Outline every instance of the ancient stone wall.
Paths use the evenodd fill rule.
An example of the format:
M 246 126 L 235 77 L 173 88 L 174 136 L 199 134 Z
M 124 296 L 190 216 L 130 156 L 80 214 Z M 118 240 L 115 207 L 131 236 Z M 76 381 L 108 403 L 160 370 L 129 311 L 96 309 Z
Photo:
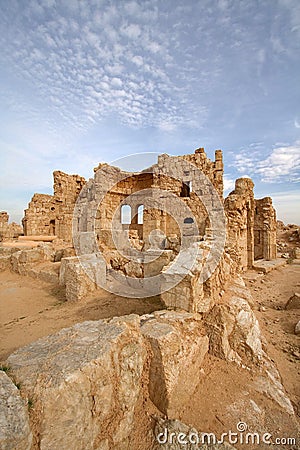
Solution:
M 107 164 L 100 164 L 94 169 L 95 173 L 94 180 L 90 180 L 81 196 L 78 208 L 78 232 L 96 231 L 100 242 L 111 243 L 113 249 L 115 248 L 110 233 L 111 229 L 128 230 L 137 230 L 140 239 L 145 240 L 145 249 L 150 248 L 149 236 L 153 230 L 161 230 L 165 236 L 180 235 L 180 225 L 172 217 L 173 211 L 167 211 L 170 204 L 170 198 L 165 195 L 164 191 L 173 194 L 189 209 L 196 219 L 198 227 L 198 236 L 203 237 L 208 223 L 208 215 L 201 198 L 202 194 L 208 202 L 211 195 L 210 183 L 215 188 L 218 195 L 222 198 L 223 192 L 223 166 L 221 149 L 216 151 L 214 162 L 207 158 L 203 148 L 196 150 L 193 155 L 173 156 L 163 155 L 159 156 L 157 164 L 137 174 L 122 171 Z M 122 222 L 122 210 L 125 206 L 129 208 L 129 219 L 126 223 Z M 178 207 L 176 212 L 182 224 L 187 217 L 181 211 Z M 143 207 L 143 220 L 139 222 L 139 207 Z M 199 171 L 203 176 L 204 182 L 199 180 Z M 144 204 L 146 197 L 150 197 L 148 204 Z M 123 227 L 118 227 L 121 222 Z M 113 228 L 112 222 L 114 218 Z
M 77 233 L 93 232 L 97 236 L 99 247 L 115 250 L 119 238 L 124 239 L 124 232 L 136 237 L 135 242 L 140 241 L 145 250 L 152 249 L 154 238 L 159 248 L 165 248 L 169 236 L 180 245 L 183 236 L 190 236 L 190 243 L 206 238 L 208 230 L 214 231 L 209 210 L 216 211 L 223 206 L 223 171 L 222 150 L 215 150 L 215 161 L 211 161 L 206 155 L 203 148 L 199 148 L 193 154 L 178 156 L 159 155 L 157 164 L 139 173 L 126 172 L 107 164 L 100 164 L 94 170 L 96 175 L 85 184 L 85 179 L 77 175 L 69 175 L 59 171 L 54 172 L 54 195 L 35 194 L 26 211 L 23 222 L 25 235 L 52 234 L 68 242 L 72 242 L 72 225 Z M 241 270 L 252 267 L 254 258 L 272 259 L 276 257 L 275 238 L 275 223 L 276 217 L 270 199 L 254 200 L 253 183 L 249 178 L 241 178 L 236 181 L 235 189 L 224 202 L 227 219 L 227 244 L 238 258 Z M 123 208 L 129 208 L 128 217 L 124 221 Z M 74 206 L 80 192 L 75 219 Z M 161 230 L 161 243 L 159 244 L 157 230 Z M 213 191 L 218 198 L 214 197 Z
M 277 255 L 276 236 L 276 212 L 272 204 L 272 200 L 269 196 L 259 200 L 255 200 L 254 229 L 254 259 L 263 259 L 270 260 L 275 259 Z
M 269 196 L 262 199 L 254 199 L 253 189 L 254 185 L 251 179 L 247 178 L 241 178 L 236 180 L 235 188 L 225 200 L 225 210 L 227 218 L 227 245 L 233 249 L 239 260 L 239 265 L 241 270 L 247 270 L 253 266 L 254 260 L 261 259 L 271 260 L 276 259 L 277 254 L 276 241 L 276 212 L 272 204 L 272 200 Z
M 27 209 L 25 211 L 25 215 L 22 221 L 24 230 L 24 234 L 28 236 L 33 235 L 55 235 L 55 221 L 57 212 L 55 200 L 52 195 L 44 194 L 40 194 L 36 193 L 32 198 L 29 204 Z
M 1 213 L 0 211 L 0 241 L 3 241 L 18 237 L 19 236 L 23 233 L 22 227 L 14 222 L 10 223 L 9 222 L 9 216 L 7 212 L 6 211 L 2 211 Z
M 25 212 L 25 215 L 22 221 L 25 235 L 29 236 L 34 235 L 55 235 L 59 238 L 68 242 L 72 242 L 72 219 L 74 207 L 77 197 L 82 188 L 85 183 L 85 179 L 77 175 L 72 175 L 66 174 L 60 171 L 53 172 L 54 180 L 54 195 L 42 194 L 34 194 Z
M 82 188 L 85 184 L 85 179 L 78 175 L 70 175 L 60 171 L 56 171 L 53 173 L 54 179 L 54 198 L 56 207 L 55 234 L 61 239 L 67 242 L 72 242 L 72 222 L 74 206 L 77 198 Z
M 253 266 L 254 258 L 254 236 L 253 232 L 254 220 L 254 214 L 255 204 L 253 190 L 254 184 L 250 178 L 241 178 L 236 180 L 234 189 L 225 200 L 225 210 L 227 218 L 227 243 L 228 247 L 232 248 L 236 255 L 238 255 L 240 269 L 243 271 Z

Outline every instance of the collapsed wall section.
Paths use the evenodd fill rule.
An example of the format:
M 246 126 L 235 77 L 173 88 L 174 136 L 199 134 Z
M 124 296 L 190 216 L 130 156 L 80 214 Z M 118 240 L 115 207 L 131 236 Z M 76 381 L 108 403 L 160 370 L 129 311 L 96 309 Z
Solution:
M 37 193 L 33 195 L 28 207 L 25 211 L 25 215 L 22 221 L 25 236 L 38 235 L 55 235 L 56 203 L 53 195 L 43 194 L 39 194 Z
M 277 256 L 276 233 L 277 235 L 276 212 L 272 204 L 272 199 L 269 197 L 262 198 L 264 199 L 255 200 L 254 229 L 254 260 L 261 259 L 272 260 L 276 258 Z
M 238 259 L 240 270 L 245 271 L 253 266 L 254 258 L 254 236 L 253 232 L 255 203 L 253 190 L 254 184 L 250 178 L 238 178 L 235 183 L 235 189 L 228 196 L 225 200 L 225 211 L 227 218 L 227 246 L 234 252 Z
M 84 178 L 78 175 L 70 175 L 60 171 L 53 172 L 54 180 L 54 195 L 42 194 L 34 194 L 27 208 L 22 222 L 24 230 L 24 234 L 28 236 L 39 235 L 55 235 L 59 238 L 68 242 L 72 242 L 72 218 L 75 202 L 85 182 Z
M 18 236 L 22 234 L 23 231 L 21 226 L 14 222 L 10 223 L 9 222 L 9 215 L 6 211 L 2 211 L 1 213 L 0 211 L 0 241 L 3 241 L 18 237 Z
M 253 267 L 254 260 L 261 259 L 271 260 L 276 259 L 277 255 L 276 238 L 276 212 L 272 204 L 272 200 L 269 196 L 262 199 L 254 199 L 253 189 L 254 184 L 250 178 L 241 178 L 236 180 L 235 189 L 228 196 L 225 200 L 225 210 L 227 218 L 227 244 L 238 259 L 240 269 L 244 271 Z

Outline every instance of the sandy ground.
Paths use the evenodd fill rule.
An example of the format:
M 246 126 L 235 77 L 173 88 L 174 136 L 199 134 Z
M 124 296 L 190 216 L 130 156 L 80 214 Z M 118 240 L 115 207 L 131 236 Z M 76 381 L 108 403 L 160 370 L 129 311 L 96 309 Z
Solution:
M 134 313 L 142 315 L 164 307 L 158 298 L 134 299 L 119 297 L 102 290 L 82 301 L 77 303 L 65 302 L 64 293 L 62 289 L 32 278 L 18 275 L 7 271 L 0 274 L 0 361 L 4 361 L 13 351 L 44 336 L 51 334 L 63 328 L 71 326 L 76 323 L 88 320 L 95 320 Z

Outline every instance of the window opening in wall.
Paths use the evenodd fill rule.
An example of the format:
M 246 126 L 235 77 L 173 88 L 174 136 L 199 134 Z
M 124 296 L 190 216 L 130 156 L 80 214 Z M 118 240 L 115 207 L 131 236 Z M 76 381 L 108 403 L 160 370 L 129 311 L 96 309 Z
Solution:
M 180 193 L 180 197 L 190 197 L 191 187 L 191 181 L 186 181 L 182 183 L 181 191 Z
M 50 220 L 50 235 L 55 235 L 55 220 Z
M 139 205 L 138 210 L 138 219 L 137 223 L 139 224 L 143 224 L 143 217 L 144 209 L 144 205 Z
M 187 218 L 185 218 L 184 221 L 185 224 L 190 224 L 194 223 L 194 222 L 193 218 L 189 217 Z
M 122 204 L 121 211 L 121 224 L 131 224 L 131 209 L 130 205 L 125 205 L 127 204 L 123 205 Z

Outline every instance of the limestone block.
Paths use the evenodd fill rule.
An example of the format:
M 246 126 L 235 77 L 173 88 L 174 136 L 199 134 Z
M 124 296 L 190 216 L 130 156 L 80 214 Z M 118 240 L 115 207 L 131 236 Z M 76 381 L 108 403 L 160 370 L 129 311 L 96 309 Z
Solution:
M 12 270 L 22 275 L 26 275 L 33 265 L 47 261 L 54 261 L 54 255 L 55 253 L 51 246 L 47 244 L 40 244 L 37 248 L 25 249 L 14 253 L 11 258 Z
M 142 278 L 143 276 L 143 269 L 142 264 L 136 261 L 132 260 L 131 260 L 124 265 L 124 270 L 126 275 L 130 277 L 138 278 Z
M 295 326 L 295 333 L 296 335 L 300 335 L 300 319 Z
M 30 450 L 32 441 L 32 435 L 29 424 L 28 409 L 21 397 L 19 391 L 5 372 L 0 371 L 0 450 Z
M 62 258 L 59 277 L 59 283 L 66 286 L 66 299 L 73 301 L 81 300 L 83 298 L 89 293 L 97 289 L 106 279 L 106 264 L 101 254 L 84 255 L 79 257 Z
M 281 382 L 281 377 L 275 365 L 267 355 L 263 353 L 263 358 L 260 365 L 262 370 L 260 375 L 256 378 L 254 383 L 255 387 L 258 392 L 262 393 L 275 402 L 284 410 L 290 415 L 293 416 L 294 414 L 294 410 L 291 402 L 287 395 L 283 386 Z
M 171 250 L 154 250 L 148 249 L 144 254 L 144 274 L 145 278 L 154 276 L 160 274 L 164 266 L 170 263 L 171 259 L 175 257 Z
M 21 247 L 15 246 L 17 244 L 14 242 L 7 242 L 0 245 L 0 256 L 11 256 L 12 254 L 21 250 Z
M 242 292 L 240 288 L 237 290 L 236 295 L 233 291 L 234 285 L 233 283 L 230 297 L 223 303 L 216 304 L 206 318 L 206 324 L 209 331 L 210 347 L 210 352 L 218 357 L 246 364 L 252 363 L 261 359 L 263 354 L 260 329 L 259 324 L 247 300 L 241 297 Z
M 150 367 L 149 388 L 150 397 L 154 404 L 164 413 L 169 415 L 174 411 L 179 411 L 181 406 L 187 401 L 192 394 L 199 380 L 199 372 L 201 368 L 204 357 L 208 350 L 208 338 L 205 334 L 200 316 L 184 312 L 176 312 L 160 311 L 145 318 L 141 330 L 146 339 L 150 343 L 153 354 Z
M 73 247 L 64 247 L 66 248 L 61 248 L 56 250 L 54 256 L 54 262 L 60 262 L 62 258 L 66 258 L 68 257 L 75 256 L 75 251 Z
M 41 280 L 49 283 L 56 284 L 59 282 L 59 276 L 60 262 L 46 262 L 32 268 L 28 270 L 28 275 L 34 278 L 37 278 Z
M 81 323 L 40 340 L 17 351 L 8 357 L 8 362 L 17 381 L 21 383 L 23 392 L 33 401 L 32 413 L 37 420 L 34 428 L 39 438 L 41 450 L 81 449 L 91 450 L 97 448 L 107 448 L 104 440 L 109 440 L 110 448 L 115 448 L 123 443 L 126 449 L 126 441 L 130 434 L 133 420 L 135 406 L 140 392 L 144 365 L 147 354 L 139 328 L 139 317 L 134 315 L 110 320 L 92 321 Z

